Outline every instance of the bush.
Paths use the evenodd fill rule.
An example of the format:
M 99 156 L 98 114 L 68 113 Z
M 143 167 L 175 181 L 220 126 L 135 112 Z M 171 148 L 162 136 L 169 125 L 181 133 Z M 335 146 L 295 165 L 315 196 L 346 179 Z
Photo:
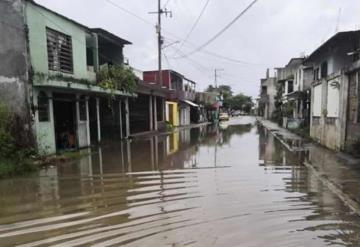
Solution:
M 15 141 L 13 137 L 11 135 L 11 126 L 12 118 L 10 113 L 4 104 L 0 103 L 0 159 L 3 158 L 10 158 L 14 156 L 16 150 Z
M 131 68 L 129 68 L 122 66 L 116 65 L 112 65 L 110 66 L 106 66 L 100 70 L 97 74 L 97 79 L 100 87 L 111 90 L 111 91 L 116 90 L 121 90 L 130 93 L 134 93 L 137 87 L 137 82 L 138 80 Z
M 12 176 L 19 175 L 34 169 L 32 165 L 29 157 L 34 154 L 33 150 L 20 148 L 16 143 L 15 139 L 11 133 L 14 133 L 12 125 L 14 118 L 10 112 L 4 104 L 0 103 L 0 178 Z

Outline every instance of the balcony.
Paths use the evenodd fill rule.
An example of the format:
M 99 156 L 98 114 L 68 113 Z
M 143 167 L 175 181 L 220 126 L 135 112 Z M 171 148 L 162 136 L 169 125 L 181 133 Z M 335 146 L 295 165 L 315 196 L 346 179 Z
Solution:
M 187 91 L 171 90 L 168 96 L 168 99 L 174 101 L 180 100 L 184 100 L 195 101 L 196 95 L 197 94 L 193 91 Z

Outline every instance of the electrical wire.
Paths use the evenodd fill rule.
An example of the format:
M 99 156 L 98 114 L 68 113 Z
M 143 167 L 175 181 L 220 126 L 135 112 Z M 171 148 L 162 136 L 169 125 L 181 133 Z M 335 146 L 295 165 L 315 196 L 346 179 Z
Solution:
M 202 48 L 201 52 L 214 57 L 220 58 L 220 59 L 235 63 L 251 65 L 259 65 L 263 66 L 263 64 L 252 63 L 233 58 L 232 58 L 225 56 L 212 52 L 207 51 L 203 49 Z M 151 25 L 153 27 L 155 26 L 149 21 L 141 17 L 129 10 L 115 3 L 111 0 L 105 0 L 115 7 L 118 8 L 124 12 L 142 21 L 147 24 Z M 163 32 L 168 34 L 173 37 L 177 40 L 184 41 L 184 39 L 173 33 L 163 28 L 162 27 Z M 187 45 L 192 47 L 196 47 L 197 46 L 193 44 L 188 41 L 185 41 L 184 44 L 186 43 Z M 171 57 L 168 58 L 171 59 Z
M 179 50 L 181 50 L 184 44 L 185 43 L 186 43 L 192 33 L 198 24 L 203 15 L 204 14 L 207 7 L 210 1 L 211 0 L 206 0 L 206 2 L 202 9 L 200 13 L 190 30 L 186 36 L 185 39 L 182 40 L 182 42 L 179 47 Z
M 210 44 L 218 38 L 227 30 L 234 24 L 259 0 L 255 0 L 251 3 L 229 23 L 217 33 L 210 39 L 202 45 L 195 49 L 191 52 L 182 56 L 178 57 L 181 58 L 187 57 L 189 56 L 204 49 L 204 48 Z
M 170 0 L 166 0 L 168 1 L 163 5 L 163 8 L 167 8 L 165 7 L 169 4 Z
M 144 23 L 151 24 L 149 25 L 154 26 L 153 23 L 152 23 L 144 18 L 127 9 L 123 7 L 111 0 L 104 0 L 106 1 L 110 4 L 120 9 L 130 15 L 144 22 Z

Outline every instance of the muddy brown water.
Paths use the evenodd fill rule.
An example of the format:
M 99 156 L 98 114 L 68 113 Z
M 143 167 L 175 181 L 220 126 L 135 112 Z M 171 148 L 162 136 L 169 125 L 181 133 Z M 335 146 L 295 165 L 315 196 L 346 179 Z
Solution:
M 198 246 L 360 246 L 360 220 L 302 164 L 303 153 L 289 153 L 267 130 L 256 125 L 254 119 L 249 117 L 234 118 L 218 127 L 204 126 L 166 136 L 160 136 L 91 149 L 91 155 L 85 156 L 77 163 L 41 170 L 37 176 L 0 181 L 0 246 Z

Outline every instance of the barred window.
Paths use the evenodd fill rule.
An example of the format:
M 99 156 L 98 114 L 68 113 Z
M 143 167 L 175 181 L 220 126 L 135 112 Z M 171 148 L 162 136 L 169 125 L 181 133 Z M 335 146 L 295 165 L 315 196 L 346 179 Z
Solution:
M 49 120 L 49 100 L 45 92 L 40 92 L 38 96 L 38 116 L 39 122 L 48 122 Z
M 72 46 L 72 42 L 71 37 L 67 35 L 54 30 L 49 28 L 46 29 L 47 36 L 47 40 L 48 62 L 48 66 L 49 70 L 57 71 L 67 73 L 73 73 L 73 67 Z

